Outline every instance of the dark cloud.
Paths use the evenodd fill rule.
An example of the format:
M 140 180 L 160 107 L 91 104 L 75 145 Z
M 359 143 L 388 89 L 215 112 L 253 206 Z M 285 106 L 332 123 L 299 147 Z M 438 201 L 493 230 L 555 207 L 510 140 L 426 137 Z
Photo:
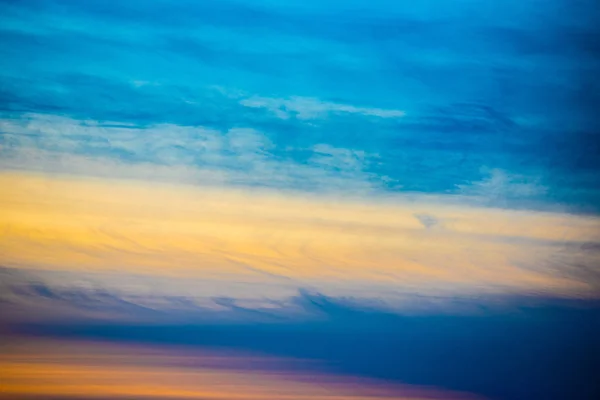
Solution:
M 423 226 L 427 229 L 433 228 L 434 227 L 438 225 L 440 221 L 435 217 L 431 215 L 425 214 L 416 214 L 415 216 Z
M 318 361 L 333 372 L 476 393 L 491 399 L 526 400 L 533 399 L 594 399 L 600 392 L 593 376 L 600 366 L 600 342 L 596 334 L 600 328 L 600 304 L 591 301 L 555 299 L 532 296 L 510 296 L 471 298 L 439 298 L 444 308 L 409 314 L 388 310 L 376 300 L 331 297 L 309 290 L 302 290 L 294 297 L 257 306 L 248 305 L 243 299 L 217 298 L 212 300 L 218 309 L 198 305 L 194 300 L 174 296 L 157 298 L 159 307 L 148 308 L 148 297 L 126 296 L 101 289 L 49 285 L 34 274 L 6 268 L 0 270 L 3 284 L 2 295 L 3 324 L 14 334 L 59 337 L 63 339 L 95 339 L 131 343 L 177 344 L 196 347 L 245 350 L 278 356 Z M 411 300 L 435 303 L 435 298 L 417 298 Z M 60 313 L 68 307 L 84 313 Z M 54 313 L 55 318 L 45 318 Z
M 250 350 L 273 355 L 322 361 L 335 372 L 372 377 L 412 384 L 435 386 L 480 394 L 492 399 L 562 399 L 566 398 L 593 399 L 600 391 L 593 377 L 599 366 L 600 348 L 596 333 L 600 327 L 600 312 L 597 304 L 546 299 L 512 299 L 521 307 L 494 311 L 483 308 L 479 315 L 432 315 L 409 316 L 380 311 L 365 303 L 354 299 L 338 299 L 302 290 L 289 304 L 319 318 L 300 321 L 248 323 L 242 318 L 226 324 L 195 323 L 175 324 L 80 323 L 25 324 L 15 328 L 23 334 L 58 336 L 68 339 L 87 338 L 140 343 L 169 343 L 182 345 Z M 217 301 L 232 309 L 236 307 L 233 299 Z M 472 300 L 473 304 L 485 305 L 480 301 Z

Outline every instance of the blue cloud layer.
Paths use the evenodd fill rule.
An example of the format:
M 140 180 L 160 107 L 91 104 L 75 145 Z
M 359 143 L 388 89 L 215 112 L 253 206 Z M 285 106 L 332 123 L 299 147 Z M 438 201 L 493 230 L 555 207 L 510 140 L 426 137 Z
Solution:
M 475 393 L 490 399 L 524 400 L 533 399 L 597 399 L 598 388 L 593 379 L 597 370 L 600 348 L 595 332 L 600 328 L 600 316 L 595 302 L 526 298 L 457 300 L 464 311 L 433 315 L 401 315 L 380 310 L 363 300 L 334 298 L 302 290 L 285 305 L 256 309 L 239 306 L 235 299 L 214 299 L 215 303 L 223 307 L 221 311 L 202 311 L 187 315 L 185 323 L 165 322 L 157 311 L 138 307 L 106 292 L 80 291 L 63 291 L 38 283 L 20 288 L 22 295 L 47 301 L 77 299 L 81 306 L 89 310 L 117 308 L 137 316 L 149 314 L 154 318 L 152 323 L 113 321 L 67 320 L 50 322 L 22 323 L 10 327 L 12 331 L 20 334 L 40 336 L 57 336 L 67 340 L 84 339 L 106 340 L 133 344 L 148 343 L 172 344 L 204 348 L 247 350 L 265 354 L 318 361 L 321 373 L 323 362 L 332 372 Z

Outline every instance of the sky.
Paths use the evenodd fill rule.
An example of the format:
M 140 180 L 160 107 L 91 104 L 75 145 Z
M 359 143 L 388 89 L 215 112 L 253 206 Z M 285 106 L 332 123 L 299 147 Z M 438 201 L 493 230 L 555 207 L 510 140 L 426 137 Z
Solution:
M 198 399 L 593 399 L 600 394 L 592 372 L 600 368 L 600 143 L 599 16 L 594 0 L 433 0 L 416 2 L 401 0 L 177 0 L 0 0 L 0 336 L 0 375 L 7 377 L 0 398 L 85 399 L 91 398 Z

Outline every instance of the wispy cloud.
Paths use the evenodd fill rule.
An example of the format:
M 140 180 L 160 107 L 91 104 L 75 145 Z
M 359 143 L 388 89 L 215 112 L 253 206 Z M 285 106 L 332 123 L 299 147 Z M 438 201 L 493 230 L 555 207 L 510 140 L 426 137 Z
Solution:
M 254 298 L 278 285 L 282 288 L 275 297 L 294 287 L 315 287 L 326 293 L 377 293 L 392 300 L 399 293 L 416 292 L 424 295 L 506 293 L 545 293 L 568 297 L 593 296 L 598 283 L 567 265 L 554 269 L 553 256 L 576 255 L 584 265 L 592 265 L 596 257 L 581 244 L 595 242 L 600 228 L 597 218 L 587 218 L 566 214 L 503 210 L 453 203 L 440 199 L 392 197 L 386 200 L 334 195 L 310 196 L 294 191 L 251 190 L 220 186 L 163 184 L 125 180 L 14 173 L 0 174 L 1 186 L 8 188 L 1 196 L 2 264 L 11 267 L 51 270 L 113 272 L 113 284 L 121 286 L 119 275 L 137 274 L 153 276 L 157 279 L 167 276 L 201 282 L 208 280 L 227 297 L 241 289 L 232 282 L 244 282 Z M 175 293 L 183 287 L 166 282 L 153 290 Z M 423 220 L 423 215 L 433 215 L 445 229 L 428 229 L 429 219 Z
M 480 197 L 484 200 L 492 203 L 515 198 L 525 199 L 538 198 L 546 193 L 547 188 L 534 177 L 525 176 L 517 174 L 511 174 L 499 169 L 487 170 L 487 177 L 480 181 L 471 182 L 467 185 L 457 185 L 460 193 Z
M 267 136 L 253 128 L 232 128 L 225 132 L 200 126 L 192 127 L 164 124 L 142 128 L 135 126 L 109 122 L 83 121 L 57 116 L 30 115 L 24 118 L 3 119 L 0 126 L 3 138 L 0 149 L 0 167 L 7 168 L 82 174 L 91 176 L 118 177 L 128 176 L 143 179 L 153 179 L 200 184 L 259 186 L 327 191 L 332 190 L 345 190 L 366 191 L 375 189 L 382 184 L 382 178 L 366 171 L 369 160 L 375 156 L 364 152 L 322 144 L 310 149 L 297 149 L 308 154 L 299 159 L 292 150 L 274 152 L 275 146 Z
M 330 114 L 342 113 L 353 114 L 383 118 L 400 118 L 405 115 L 404 111 L 388 109 L 361 107 L 345 104 L 327 102 L 312 98 L 292 97 L 288 99 L 259 97 L 255 96 L 241 100 L 241 104 L 247 107 L 258 108 L 265 108 L 280 118 L 285 119 L 294 117 L 303 120 L 308 120 L 326 117 Z

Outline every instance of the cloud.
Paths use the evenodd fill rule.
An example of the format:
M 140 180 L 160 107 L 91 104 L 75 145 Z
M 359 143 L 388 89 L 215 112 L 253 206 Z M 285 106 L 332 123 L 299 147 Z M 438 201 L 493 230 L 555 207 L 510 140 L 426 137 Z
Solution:
M 327 169 L 331 169 L 342 172 L 361 171 L 369 160 L 378 157 L 373 154 L 367 154 L 363 151 L 354 150 L 342 148 L 336 148 L 332 146 L 323 144 L 319 144 L 312 148 L 313 154 L 309 160 L 311 164 L 320 166 Z
M 141 128 L 137 126 L 112 122 L 82 121 L 64 117 L 32 114 L 18 118 L 1 120 L 0 168 L 7 168 L 108 177 L 123 177 L 200 184 L 235 185 L 305 189 L 311 191 L 349 190 L 360 191 L 374 190 L 382 183 L 381 179 L 365 170 L 369 159 L 373 156 L 364 152 L 324 145 L 316 145 L 305 159 L 294 158 L 294 152 L 275 152 L 275 146 L 267 136 L 253 128 L 234 128 L 224 131 L 199 126 L 193 127 L 163 124 Z
M 286 119 L 293 117 L 303 120 L 308 120 L 327 117 L 330 114 L 355 114 L 363 116 L 369 116 L 381 118 L 401 118 L 406 114 L 402 111 L 376 108 L 360 107 L 344 104 L 325 102 L 314 98 L 292 97 L 290 99 L 276 98 L 270 98 L 254 96 L 240 101 L 243 106 L 254 108 L 264 108 L 270 111 L 279 118 Z
M 436 217 L 431 215 L 425 214 L 415 214 L 415 216 L 421 223 L 426 229 L 430 229 L 436 226 L 439 226 L 440 222 Z
M 546 193 L 548 189 L 537 178 L 515 174 L 510 174 L 505 171 L 498 169 L 494 169 L 488 170 L 484 169 L 488 176 L 480 181 L 476 181 L 463 185 L 457 185 L 459 193 L 475 197 L 486 203 L 491 204 L 502 205 L 511 200 L 525 200 L 538 199 Z
M 297 287 L 312 287 L 323 293 L 341 295 L 352 293 L 365 297 L 374 293 L 392 303 L 406 294 L 418 293 L 424 296 L 505 293 L 544 293 L 562 297 L 592 297 L 596 296 L 597 278 L 569 265 L 557 265 L 555 257 L 576 257 L 580 265 L 594 265 L 596 251 L 580 244 L 595 242 L 600 228 L 598 219 L 565 214 L 494 209 L 449 201 L 445 198 L 391 196 L 387 198 L 319 193 L 310 197 L 305 192 L 200 184 L 193 185 L 67 175 L 20 173 L 0 173 L 0 185 L 7 188 L 0 197 L 1 261 L 5 266 L 33 270 L 109 273 L 110 277 L 102 278 L 107 286 L 135 283 L 148 291 L 172 295 L 197 289 L 216 297 L 237 297 L 243 292 L 253 299 L 270 292 L 273 298 L 281 298 Z M 414 216 L 433 215 L 444 224 L 444 229 L 423 229 L 423 222 Z M 146 282 L 138 276 L 153 278 Z
M 237 310 L 235 299 L 218 299 L 227 307 L 208 320 L 197 319 L 192 313 L 182 320 L 154 319 L 151 324 L 137 319 L 40 321 L 13 325 L 13 332 L 19 332 L 21 343 L 29 337 L 59 339 L 65 343 L 67 349 L 83 341 L 92 341 L 98 345 L 107 342 L 134 350 L 148 347 L 183 348 L 188 355 L 196 351 L 258 354 L 287 359 L 299 371 L 317 373 L 320 377 L 326 371 L 355 380 L 373 379 L 396 383 L 442 388 L 455 392 L 468 392 L 488 398 L 522 399 L 524 394 L 548 399 L 579 398 L 594 391 L 593 365 L 582 361 L 599 344 L 594 332 L 600 325 L 598 302 L 556 300 L 551 298 L 521 297 L 462 299 L 462 309 L 471 311 L 428 315 L 403 315 L 376 307 L 376 303 L 354 298 L 331 297 L 309 290 L 302 290 L 277 308 L 259 309 L 248 319 L 247 309 Z M 265 313 L 286 316 L 283 321 L 264 317 Z M 219 314 L 235 314 L 233 319 L 214 318 Z M 145 367 L 157 364 L 144 361 Z M 496 378 L 499 374 L 504 378 L 500 382 Z M 199 361 L 210 362 L 204 356 Z M 170 364 L 178 360 L 169 358 Z
M 235 349 L 202 348 L 170 346 L 149 343 L 132 345 L 105 341 L 14 337 L 9 338 L 12 346 L 0 348 L 0 366 L 3 372 L 3 394 L 16 398 L 89 398 L 91 392 L 94 399 L 148 399 L 163 400 L 186 399 L 225 399 L 248 400 L 256 399 L 319 400 L 343 399 L 364 400 L 384 399 L 423 400 L 481 400 L 479 396 L 444 389 L 396 383 L 379 379 L 341 374 L 322 362 L 264 355 Z

